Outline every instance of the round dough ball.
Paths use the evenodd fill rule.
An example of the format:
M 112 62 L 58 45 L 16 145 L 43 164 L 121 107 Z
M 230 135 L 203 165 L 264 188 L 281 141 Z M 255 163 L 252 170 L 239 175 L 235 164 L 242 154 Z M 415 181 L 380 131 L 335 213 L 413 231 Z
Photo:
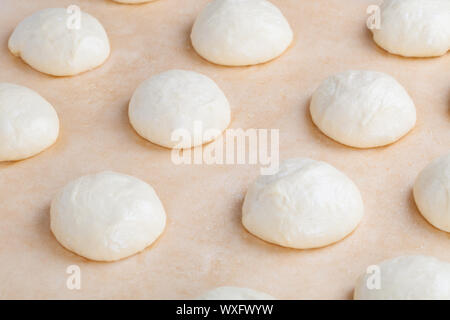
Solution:
M 260 175 L 249 188 L 244 201 L 243 208 L 242 223 L 249 232 L 266 241 L 287 247 L 302 249 L 314 248 L 329 245 L 342 239 L 354 230 L 362 219 L 364 209 L 362 199 L 359 191 L 355 184 L 345 175 L 327 163 L 304 158 L 286 160 L 281 163 L 279 170 L 275 175 Z
M 381 9 L 380 24 L 380 29 L 373 29 L 373 39 L 378 45 L 391 53 L 401 55 L 407 57 L 432 57 L 444 55 L 450 50 L 450 1 L 446 0 L 384 0 Z
M 69 28 L 76 19 L 75 13 L 69 13 L 63 8 L 51 8 L 38 11 L 26 18 L 17 26 L 9 39 L 8 47 L 14 55 L 19 56 L 34 69 L 44 73 L 56 76 L 65 76 L 74 75 L 94 68 L 100 65 L 108 58 L 110 51 L 109 41 L 106 33 L 99 21 L 87 13 L 81 12 L 80 29 Z
M 129 106 L 129 121 L 139 135 L 156 144 L 169 148 L 182 149 L 200 145 L 215 139 L 226 129 L 230 122 L 230 107 L 226 97 L 214 81 L 201 74 L 189 71 L 179 70 L 170 70 L 154 76 L 146 80 L 137 88 L 132 97 Z M 186 137 L 180 140 L 175 133 L 180 131 Z
M 246 288 L 232 287 L 219 287 L 205 293 L 196 299 L 199 300 L 275 300 L 275 298 L 265 293 L 250 289 Z
M 118 3 L 131 4 L 139 4 L 148 2 L 152 2 L 156 0 L 112 0 Z
M 419 256 L 402 256 L 382 262 L 378 266 L 379 270 L 367 272 L 360 276 L 357 282 L 354 293 L 354 299 L 359 300 L 420 300 L 443 299 L 450 299 L 450 264 L 439 260 L 433 257 L 417 255 Z M 375 283 L 375 276 L 379 281 L 379 289 L 373 286 Z
M 105 171 L 97 174 L 80 177 L 66 185 L 52 201 L 50 214 L 51 220 L 51 229 L 57 240 L 67 249 L 91 260 L 104 261 L 113 261 L 127 257 L 143 250 L 157 239 L 163 231 L 166 223 L 166 215 L 163 207 L 153 188 L 148 184 L 134 177 L 118 173 Z
M 12 161 L 24 159 L 30 157 L 39 153 L 53 144 L 57 139 L 59 132 L 59 120 L 56 112 L 50 103 L 34 91 L 25 87 L 9 83 L 0 83 L 0 161 Z
M 233 66 L 240 66 L 253 65 L 266 62 L 279 56 L 286 50 L 293 40 L 293 33 L 286 19 L 277 7 L 265 0 L 212 0 L 200 14 L 197 18 L 192 29 L 191 38 L 193 46 L 199 55 L 211 62 L 222 65 Z
M 421 213 L 431 224 L 437 228 L 450 233 L 450 153 L 433 161 L 420 173 L 415 182 L 413 190 L 414 198 L 418 208 Z
M 360 148 L 368 148 L 388 145 L 398 140 L 415 126 L 416 118 L 416 112 L 414 103 L 404 88 L 392 77 L 383 73 L 371 71 L 346 71 L 332 76 L 325 80 L 313 94 L 310 106 L 310 110 L 313 122 L 327 136 L 345 145 Z

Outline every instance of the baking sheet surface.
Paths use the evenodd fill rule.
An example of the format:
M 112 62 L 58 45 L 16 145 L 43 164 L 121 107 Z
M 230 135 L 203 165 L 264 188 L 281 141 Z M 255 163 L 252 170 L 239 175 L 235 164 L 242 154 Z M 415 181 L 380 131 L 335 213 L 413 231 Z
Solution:
M 61 134 L 56 144 L 36 157 L 13 163 L 0 163 L 0 298 L 38 298 L 177 299 L 192 298 L 214 287 L 225 285 L 248 287 L 266 292 L 280 299 L 351 299 L 355 279 L 371 264 L 402 254 L 412 253 L 432 255 L 450 262 L 450 235 L 434 228 L 421 217 L 414 204 L 411 189 L 418 172 L 434 158 L 450 151 L 450 55 L 433 59 L 407 59 L 388 54 L 374 44 L 365 25 L 367 7 L 376 0 L 270 0 L 285 13 L 295 33 L 295 42 L 280 59 L 259 66 L 230 68 L 213 65 L 200 58 L 190 46 L 189 34 L 193 21 L 208 0 L 162 0 L 143 5 L 121 5 L 108 0 L 0 0 L 0 81 L 17 83 L 35 90 L 53 104 L 61 120 Z M 335 245 L 313 250 L 293 250 L 266 243 L 246 232 L 240 223 L 241 205 L 248 186 L 259 173 L 258 166 L 247 165 L 223 166 L 191 165 L 178 166 L 171 163 L 170 152 L 139 137 L 129 125 L 127 114 L 128 101 L 137 85 L 151 75 L 173 68 L 193 70 L 207 75 L 217 82 L 229 99 L 232 109 L 231 128 L 272 128 L 280 130 L 280 158 L 307 157 L 328 162 L 344 172 L 360 187 L 365 205 L 365 216 L 360 226 L 348 237 Z M 112 170 L 136 176 L 152 185 L 165 205 L 168 221 L 164 234 L 154 245 L 139 254 L 115 263 L 102 263 L 89 261 L 66 250 L 56 241 L 49 229 L 49 205 L 58 190 L 74 178 L 103 170 Z M 308 110 L 311 94 L 323 78 L 346 69 L 370 69 L 389 73 L 404 85 L 416 103 L 418 119 L 416 127 L 404 138 L 390 146 L 366 150 L 353 149 L 339 144 L 326 137 L 312 124 Z M 99 68 L 75 77 L 56 78 L 39 73 L 8 52 L 7 41 L 14 27 L 24 18 L 37 10 L 49 7 L 66 7 L 74 3 L 101 21 L 110 37 L 112 52 L 110 58 Z M 79 265 L 82 277 L 82 290 L 68 290 L 66 268 L 70 265 Z

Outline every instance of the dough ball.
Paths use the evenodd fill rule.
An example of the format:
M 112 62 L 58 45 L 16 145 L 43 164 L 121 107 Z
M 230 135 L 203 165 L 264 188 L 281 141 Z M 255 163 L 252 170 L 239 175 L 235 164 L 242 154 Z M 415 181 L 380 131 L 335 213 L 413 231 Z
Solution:
M 76 15 L 63 8 L 51 8 L 38 11 L 26 18 L 17 26 L 9 39 L 8 47 L 14 55 L 19 56 L 34 69 L 44 73 L 56 76 L 65 76 L 74 75 L 94 68 L 102 64 L 108 58 L 110 51 L 109 40 L 104 29 L 97 19 L 86 13 L 81 12 L 80 29 L 73 28 L 76 24 Z
M 200 14 L 197 18 L 192 29 L 191 38 L 193 46 L 199 55 L 211 62 L 222 65 L 233 66 L 240 66 L 253 65 L 266 62 L 279 56 L 286 50 L 293 40 L 293 33 L 286 19 L 277 7 L 265 0 L 212 0 Z
M 112 0 L 119 3 L 130 4 L 139 4 L 141 3 L 152 2 L 156 0 Z
M 182 149 L 200 145 L 213 140 L 225 130 L 230 122 L 230 107 L 226 97 L 214 81 L 203 75 L 194 72 L 181 70 L 170 70 L 154 76 L 146 80 L 137 88 L 132 97 L 129 106 L 129 116 L 130 122 L 139 135 L 152 142 L 164 147 Z M 182 136 L 188 136 L 182 139 L 177 136 L 181 129 Z
M 382 262 L 376 266 L 380 268 L 376 271 L 367 272 L 360 276 L 357 282 L 354 293 L 354 299 L 359 300 L 420 300 L 443 299 L 450 299 L 450 264 L 439 260 L 433 257 L 423 256 L 402 256 Z M 376 288 L 375 284 L 380 284 L 379 289 Z M 379 283 L 376 283 L 376 279 L 379 279 Z
M 275 300 L 275 298 L 265 293 L 246 288 L 232 287 L 219 287 L 205 293 L 196 299 L 198 300 Z
M 51 229 L 56 238 L 65 248 L 91 260 L 104 261 L 113 261 L 127 257 L 143 250 L 157 239 L 164 230 L 166 219 L 165 211 L 153 188 L 146 183 L 132 176 L 107 171 L 91 175 L 84 176 L 71 182 L 62 189 L 52 202 L 50 211 L 51 221 Z
M 450 48 L 450 1 L 446 0 L 384 0 L 381 9 L 380 24 L 381 29 L 372 29 L 374 40 L 379 46 L 392 53 L 408 57 L 431 57 L 445 55 Z
M 388 145 L 398 140 L 415 126 L 416 118 L 416 112 L 414 103 L 406 91 L 393 77 L 379 72 L 367 71 L 346 71 L 332 76 L 325 80 L 313 94 L 310 106 L 310 110 L 313 122 L 327 136 L 345 145 L 360 148 L 368 148 Z
M 437 228 L 450 233 L 450 154 L 449 154 L 434 160 L 420 173 L 415 182 L 413 190 L 415 201 L 420 212 L 431 224 Z
M 242 223 L 249 232 L 266 241 L 287 247 L 305 249 L 326 246 L 342 239 L 354 230 L 362 218 L 364 209 L 362 199 L 359 191 L 355 184 L 345 175 L 327 163 L 304 158 L 286 160 L 281 163 L 279 170 L 275 175 L 260 175 L 249 188 L 244 201 Z
M 53 144 L 57 139 L 59 132 L 59 120 L 56 112 L 50 103 L 34 91 L 25 87 L 9 83 L 0 83 L 0 161 L 12 161 L 24 159 L 30 157 L 39 153 Z

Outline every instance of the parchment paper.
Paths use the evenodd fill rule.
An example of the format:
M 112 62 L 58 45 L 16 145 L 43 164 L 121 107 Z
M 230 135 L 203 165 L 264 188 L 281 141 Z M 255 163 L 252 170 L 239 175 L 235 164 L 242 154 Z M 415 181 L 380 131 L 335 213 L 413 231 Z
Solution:
M 285 14 L 295 33 L 295 42 L 280 59 L 259 66 L 230 68 L 214 65 L 200 58 L 191 47 L 189 34 L 193 21 L 208 0 L 162 0 L 142 5 L 121 5 L 108 0 L 0 0 L 0 81 L 12 82 L 34 89 L 54 105 L 61 120 L 61 134 L 56 144 L 39 155 L 23 161 L 0 164 L 0 298 L 86 299 L 177 299 L 192 298 L 214 287 L 225 285 L 248 287 L 266 292 L 280 299 L 351 299 L 355 280 L 369 265 L 398 255 L 410 253 L 433 255 L 450 262 L 450 234 L 439 231 L 426 222 L 418 212 L 413 200 L 411 189 L 418 172 L 434 158 L 450 151 L 450 55 L 432 59 L 407 59 L 389 54 L 375 45 L 365 25 L 367 7 L 377 0 L 272 0 Z M 314 250 L 293 250 L 266 243 L 246 232 L 240 223 L 241 205 L 248 186 L 259 173 L 259 167 L 250 165 L 173 165 L 170 152 L 139 137 L 128 123 L 127 110 L 129 99 L 139 83 L 152 75 L 173 68 L 188 69 L 203 73 L 216 81 L 226 94 L 232 107 L 231 128 L 280 128 L 280 159 L 303 156 L 326 161 L 346 173 L 360 187 L 365 205 L 365 216 L 360 226 L 350 236 L 334 245 Z M 74 178 L 103 170 L 113 170 L 135 176 L 151 184 L 159 195 L 167 211 L 168 221 L 165 232 L 155 244 L 141 253 L 115 263 L 93 262 L 71 253 L 59 245 L 49 229 L 49 205 L 56 192 Z M 415 129 L 395 144 L 382 148 L 359 150 L 340 145 L 325 136 L 312 124 L 308 109 L 311 94 L 323 79 L 334 73 L 349 69 L 370 69 L 389 73 L 404 85 L 416 103 L 418 119 Z M 108 33 L 112 48 L 111 56 L 101 67 L 78 76 L 58 78 L 39 73 L 8 52 L 7 41 L 14 27 L 24 18 L 37 10 L 49 7 L 65 7 L 74 3 L 101 21 Z M 81 290 L 68 290 L 66 267 L 77 264 L 81 270 Z

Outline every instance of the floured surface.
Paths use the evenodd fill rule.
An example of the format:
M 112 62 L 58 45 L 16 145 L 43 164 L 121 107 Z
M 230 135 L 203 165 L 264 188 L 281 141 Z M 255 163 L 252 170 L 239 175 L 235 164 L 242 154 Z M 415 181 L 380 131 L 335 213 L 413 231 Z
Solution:
M 448 153 L 450 148 L 450 55 L 434 59 L 408 59 L 390 55 L 375 45 L 365 25 L 367 6 L 376 1 L 356 0 L 317 0 L 313 1 L 272 0 L 284 13 L 295 33 L 294 43 L 281 58 L 260 66 L 232 68 L 216 66 L 200 58 L 191 47 L 189 40 L 190 27 L 207 0 L 163 0 L 141 5 L 121 5 L 108 0 L 85 1 L 67 0 L 0 0 L 1 13 L 0 26 L 0 80 L 26 86 L 38 92 L 54 106 L 60 118 L 61 132 L 56 144 L 36 157 L 21 162 L 0 164 L 0 298 L 113 298 L 165 299 L 194 298 L 217 286 L 248 287 L 284 299 L 351 298 L 355 281 L 368 265 L 402 254 L 432 255 L 450 263 L 450 235 L 430 226 L 417 211 L 412 195 L 412 186 L 417 175 L 433 158 Z M 265 243 L 245 231 L 240 222 L 242 201 L 248 186 L 259 173 L 258 166 L 176 166 L 171 162 L 170 152 L 139 137 L 128 123 L 127 112 L 128 101 L 136 87 L 149 76 L 172 68 L 189 69 L 208 75 L 225 92 L 232 109 L 231 128 L 280 128 L 280 158 L 305 157 L 326 161 L 349 176 L 360 189 L 365 205 L 365 216 L 355 232 L 336 245 L 314 250 L 293 250 Z M 60 188 L 76 177 L 104 170 L 112 170 L 135 176 L 153 186 L 165 207 L 168 221 L 165 232 L 152 247 L 139 254 L 115 263 L 92 262 L 71 253 L 58 244 L 49 229 L 49 203 Z M 406 88 L 416 104 L 418 124 L 409 134 L 393 145 L 376 149 L 360 150 L 341 145 L 324 136 L 312 123 L 309 113 L 309 102 L 314 89 L 328 76 L 349 69 L 370 69 L 391 74 Z M 18 22 L 36 10 L 48 7 L 66 6 L 76 4 L 99 20 L 105 28 L 111 41 L 111 56 L 100 68 L 76 77 L 56 78 L 40 74 L 9 53 L 7 46 L 8 37 Z M 65 269 L 74 263 L 82 269 L 82 290 L 67 290 Z

